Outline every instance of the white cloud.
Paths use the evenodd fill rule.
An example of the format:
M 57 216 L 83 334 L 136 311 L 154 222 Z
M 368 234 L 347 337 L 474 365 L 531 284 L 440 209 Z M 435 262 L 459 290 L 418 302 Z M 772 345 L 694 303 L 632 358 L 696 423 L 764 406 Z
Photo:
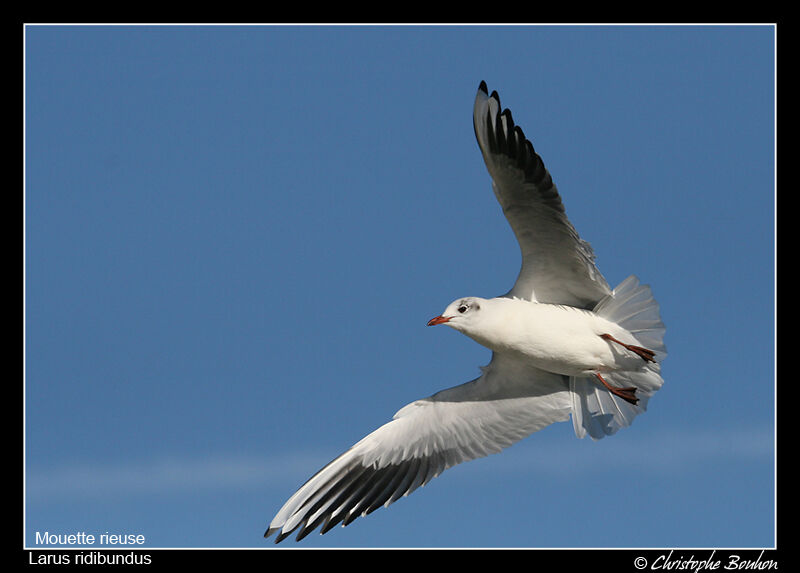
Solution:
M 289 481 L 320 459 L 320 455 L 298 453 L 272 457 L 246 456 L 215 456 L 202 458 L 162 457 L 158 459 L 111 463 L 104 462 L 77 464 L 47 469 L 28 469 L 26 477 L 26 492 L 28 501 L 33 503 L 60 498 L 82 498 L 120 496 L 144 494 L 171 494 L 186 493 L 207 489 L 262 486 Z
M 271 456 L 218 456 L 202 458 L 185 458 L 177 457 L 114 463 L 86 463 L 47 469 L 28 469 L 26 483 L 27 501 L 33 503 L 65 499 L 129 496 L 145 494 L 164 494 L 173 495 L 211 489 L 262 488 L 279 485 L 288 487 L 297 486 L 334 456 L 335 452 L 303 452 Z M 640 472 L 682 472 L 697 466 L 733 460 L 772 463 L 774 452 L 773 428 L 763 427 L 757 429 L 683 430 L 659 436 L 628 433 L 594 443 L 587 439 L 576 443 L 574 435 L 554 432 L 538 442 L 535 435 L 511 449 L 515 453 L 495 456 L 481 464 L 466 464 L 473 467 L 462 475 L 489 469 L 493 472 L 524 471 L 546 476 L 567 477 L 581 475 L 582 471 L 626 470 Z

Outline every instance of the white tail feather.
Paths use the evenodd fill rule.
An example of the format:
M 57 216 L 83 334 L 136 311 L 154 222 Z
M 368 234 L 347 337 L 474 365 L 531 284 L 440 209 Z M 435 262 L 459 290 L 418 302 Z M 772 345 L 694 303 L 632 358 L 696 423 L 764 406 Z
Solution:
M 643 362 L 641 369 L 636 371 L 603 372 L 603 376 L 609 384 L 620 387 L 635 387 L 638 403 L 634 405 L 616 396 L 598 384 L 595 378 L 570 378 L 573 425 L 577 436 L 583 439 L 587 434 L 596 440 L 615 433 L 621 428 L 631 425 L 635 417 L 645 411 L 649 399 L 663 384 L 659 364 L 667 355 L 663 339 L 665 328 L 660 318 L 659 307 L 647 285 L 641 285 L 636 277 L 632 275 L 625 280 L 595 306 L 594 313 L 616 323 L 630 332 L 641 346 L 654 351 L 656 363 Z

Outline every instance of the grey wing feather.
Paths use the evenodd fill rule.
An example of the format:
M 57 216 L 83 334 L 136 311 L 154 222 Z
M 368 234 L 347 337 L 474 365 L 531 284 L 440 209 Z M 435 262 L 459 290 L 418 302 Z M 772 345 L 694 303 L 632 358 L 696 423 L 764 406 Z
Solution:
M 550 174 L 519 126 L 515 125 L 510 110 L 502 110 L 496 91 L 489 95 L 485 82 L 481 82 L 475 100 L 473 121 L 477 140 L 492 181 L 494 193 L 519 243 L 522 256 L 522 265 L 517 281 L 507 295 L 542 302 L 590 308 L 611 291 L 608 284 L 596 266 L 591 246 L 581 238 L 568 219 L 560 196 Z
M 323 534 L 339 523 L 345 525 L 412 492 L 454 465 L 497 452 L 552 423 L 569 419 L 571 399 L 567 377 L 541 371 L 513 358 L 495 354 L 481 376 L 470 382 L 441 391 L 428 398 L 410 403 L 395 414 L 394 419 L 368 435 L 315 474 L 284 504 L 270 524 L 265 537 L 277 532 L 276 543 L 296 531 L 298 541 L 318 527 Z

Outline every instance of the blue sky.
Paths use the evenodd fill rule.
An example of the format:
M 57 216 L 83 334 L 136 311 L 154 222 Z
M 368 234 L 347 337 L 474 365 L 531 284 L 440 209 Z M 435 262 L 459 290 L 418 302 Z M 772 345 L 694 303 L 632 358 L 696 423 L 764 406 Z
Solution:
M 452 468 L 412 495 L 347 526 L 278 547 L 769 547 L 775 544 L 775 281 L 774 28 L 770 26 L 665 27 L 325 26 L 27 26 L 25 33 L 25 544 L 34 545 L 36 531 L 144 534 L 147 547 L 275 547 L 261 535 L 279 507 L 311 474 L 413 400 L 474 378 L 490 352 L 455 331 L 424 326 L 454 298 L 469 295 L 489 297 L 508 291 L 519 268 L 519 249 L 495 199 L 473 135 L 472 104 L 480 80 L 497 90 L 550 170 L 574 225 L 596 252 L 598 266 L 613 286 L 633 272 L 654 289 L 667 329 L 663 388 L 631 427 L 603 441 L 577 440 L 569 423 L 552 425 L 501 453 Z

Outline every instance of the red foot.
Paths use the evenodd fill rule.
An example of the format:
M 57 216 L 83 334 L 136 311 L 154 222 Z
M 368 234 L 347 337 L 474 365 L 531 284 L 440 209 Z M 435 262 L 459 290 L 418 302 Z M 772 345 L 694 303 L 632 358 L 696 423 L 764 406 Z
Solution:
M 654 358 L 655 353 L 648 349 L 638 346 L 623 343 L 609 334 L 601 334 L 600 337 L 606 340 L 614 342 L 635 353 L 643 359 L 643 360 L 651 362 L 656 362 Z
M 595 375 L 604 386 L 606 388 L 612 393 L 630 403 L 634 405 L 638 403 L 639 399 L 635 397 L 636 387 L 627 387 L 621 388 L 610 385 L 601 375 L 600 373 L 595 373 Z

